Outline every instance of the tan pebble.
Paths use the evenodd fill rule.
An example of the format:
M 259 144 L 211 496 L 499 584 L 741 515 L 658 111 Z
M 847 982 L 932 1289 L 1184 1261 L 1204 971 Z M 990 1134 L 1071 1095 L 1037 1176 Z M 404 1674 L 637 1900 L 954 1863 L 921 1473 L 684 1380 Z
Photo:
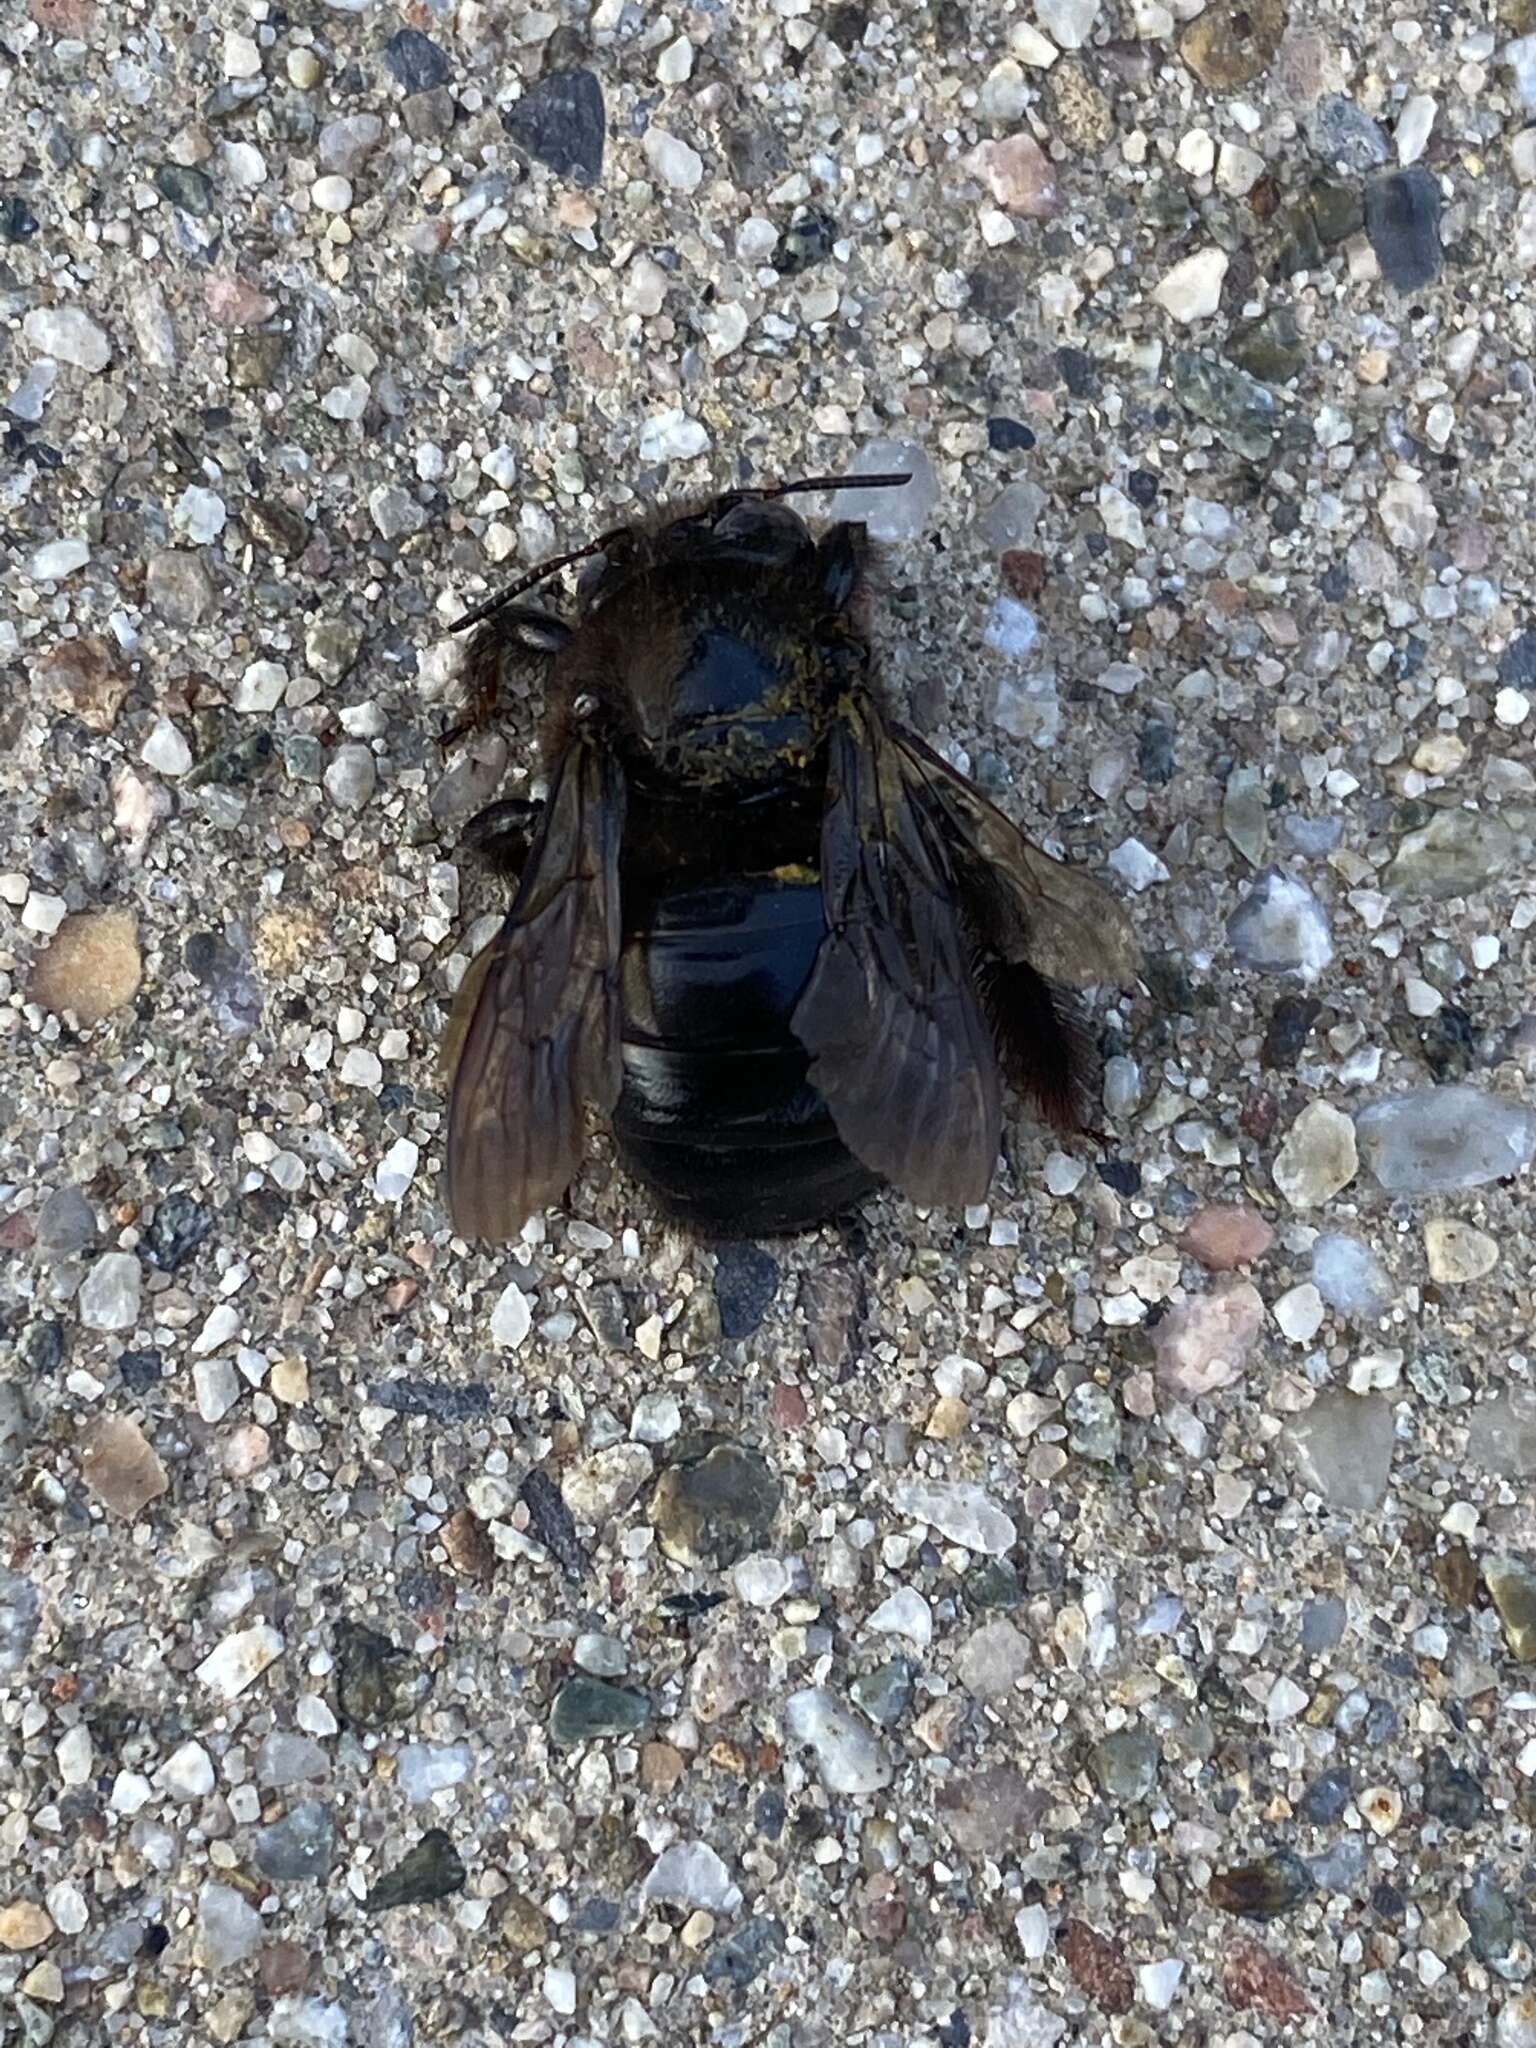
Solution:
M 271 1369 L 268 1384 L 274 1398 L 288 1405 L 302 1405 L 308 1399 L 308 1364 L 301 1357 L 285 1357 L 276 1361 Z
M 1431 1277 L 1439 1284 L 1460 1285 L 1485 1277 L 1499 1262 L 1498 1242 L 1490 1235 L 1471 1225 L 1448 1218 L 1432 1218 L 1424 1226 L 1425 1249 Z
M 34 1999 L 49 2004 L 61 2002 L 64 1994 L 63 1976 L 58 1966 L 51 1960 L 46 1959 L 35 1966 L 21 1982 L 20 1991 Z
M 699 1909 L 690 1914 L 680 1931 L 680 1939 L 683 1945 L 692 1950 L 702 1949 L 713 1937 L 716 1923 L 713 1915 L 703 1909 Z
M 34 1901 L 20 1900 L 0 1908 L 0 1947 L 11 1952 L 21 1952 L 40 1946 L 51 1938 L 55 1930 L 53 1921 L 44 1907 Z
M 164 1465 L 137 1424 L 127 1417 L 103 1416 L 90 1426 L 81 1442 L 82 1475 L 87 1486 L 108 1512 L 131 1520 L 152 1500 L 165 1491 L 169 1483 Z
M 1362 351 L 1356 366 L 1357 377 L 1362 383 L 1373 386 L 1383 384 L 1390 371 L 1390 356 L 1385 350 L 1373 348 Z
M 100 636 L 84 635 L 57 644 L 35 660 L 34 673 L 51 708 L 76 718 L 90 730 L 99 734 L 109 733 L 115 725 L 131 680 L 116 649 Z
M 942 1397 L 936 1402 L 927 1422 L 925 1433 L 931 1440 L 952 1441 L 964 1435 L 970 1423 L 970 1411 L 966 1402 L 956 1397 Z
M 1368 1788 L 1360 1794 L 1357 1802 L 1363 1818 L 1374 1833 L 1384 1836 L 1394 1831 L 1401 1821 L 1403 1808 L 1401 1796 L 1393 1786 L 1383 1784 Z
M 234 1479 L 248 1478 L 267 1464 L 270 1456 L 270 1438 L 268 1432 L 257 1424 L 251 1423 L 236 1428 L 223 1448 L 223 1464 L 227 1475 Z
M 143 973 L 134 912 L 126 909 L 95 911 L 67 916 L 32 969 L 30 996 L 53 1014 L 72 1012 L 82 1027 L 90 1028 L 128 1003 L 139 990 Z
M 466 1507 L 455 1512 L 444 1525 L 441 1532 L 441 1540 L 451 1566 L 463 1576 L 478 1579 L 487 1579 L 493 1574 L 495 1560 L 494 1550 L 480 1522 Z
M 652 1742 L 644 1745 L 640 1753 L 640 1779 L 642 1787 L 647 1791 L 668 1792 L 674 1787 L 686 1768 L 685 1758 L 677 1748 L 667 1742 Z

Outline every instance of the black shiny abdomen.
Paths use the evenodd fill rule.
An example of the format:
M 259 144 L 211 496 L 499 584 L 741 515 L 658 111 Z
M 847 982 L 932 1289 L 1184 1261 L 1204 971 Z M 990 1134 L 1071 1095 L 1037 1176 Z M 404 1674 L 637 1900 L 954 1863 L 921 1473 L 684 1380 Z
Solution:
M 620 1157 L 672 1213 L 699 1230 L 754 1235 L 802 1229 L 853 1204 L 879 1183 L 843 1146 L 824 1102 L 806 1078 L 807 1060 L 789 1025 L 825 931 L 819 878 L 809 875 L 737 875 L 660 887 L 636 905 L 623 956 L 623 1090 L 612 1121 Z

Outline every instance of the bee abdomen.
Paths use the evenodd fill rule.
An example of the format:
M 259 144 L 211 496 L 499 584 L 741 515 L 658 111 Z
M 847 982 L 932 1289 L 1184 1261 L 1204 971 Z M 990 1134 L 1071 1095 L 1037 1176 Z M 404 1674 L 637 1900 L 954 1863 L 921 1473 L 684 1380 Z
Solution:
M 792 1034 L 790 1019 L 811 972 L 825 928 L 818 877 L 780 874 L 736 877 L 659 892 L 626 937 L 624 960 L 623 1089 L 613 1118 L 621 1158 L 671 1212 L 697 1229 L 748 1235 L 803 1229 L 853 1204 L 878 1182 L 843 1146 L 824 1101 L 807 1080 L 807 1056 Z

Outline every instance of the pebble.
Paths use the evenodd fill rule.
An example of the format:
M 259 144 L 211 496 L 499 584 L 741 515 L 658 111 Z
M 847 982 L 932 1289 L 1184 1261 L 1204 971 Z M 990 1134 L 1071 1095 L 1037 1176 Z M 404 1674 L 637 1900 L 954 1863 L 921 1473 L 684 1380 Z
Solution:
M 965 158 L 966 169 L 984 185 L 997 205 L 1010 213 L 1032 220 L 1050 220 L 1060 212 L 1062 203 L 1055 167 L 1032 135 L 1022 132 L 1008 137 L 983 141 Z
M 708 1564 L 723 1570 L 755 1552 L 765 1550 L 781 1504 L 782 1486 L 766 1460 L 757 1452 L 728 1442 L 715 1445 L 702 1457 L 667 1466 L 657 1481 L 647 1512 L 665 1554 L 678 1563 L 695 1568 Z
M 1360 1321 L 1377 1320 L 1383 1315 L 1393 1299 L 1393 1286 L 1375 1253 L 1359 1240 L 1342 1233 L 1323 1233 L 1315 1240 L 1312 1253 L 1312 1281 L 1324 1301 L 1338 1312 Z
M 1185 325 L 1210 317 L 1219 309 L 1222 287 L 1230 262 L 1225 250 L 1214 247 L 1194 253 L 1176 264 L 1153 289 L 1152 298 L 1173 318 Z
M 220 1972 L 244 1962 L 254 1953 L 265 1932 L 261 1916 L 240 1891 L 231 1886 L 212 1881 L 204 1883 L 199 1895 L 196 1952 L 198 1965 L 211 1972 Z
M 897 1657 L 856 1678 L 849 1689 L 855 1706 L 879 1727 L 895 1726 L 909 1711 L 914 1693 L 915 1667 L 907 1658 Z
M 162 549 L 148 557 L 146 588 L 152 610 L 169 623 L 195 627 L 211 615 L 217 603 L 217 591 L 204 561 L 188 549 Z M 165 727 L 175 734 L 176 729 L 167 718 L 158 721 L 151 738 Z M 187 750 L 185 767 L 161 770 L 174 774 L 184 773 L 191 765 L 191 753 Z
M 1319 158 L 1357 176 L 1386 164 L 1389 152 L 1388 140 L 1382 126 L 1352 100 L 1340 94 L 1328 94 L 1320 98 L 1309 120 L 1308 130 L 1313 152 Z
M 470 1776 L 474 1766 L 473 1752 L 468 1743 L 434 1744 L 409 1742 L 401 1745 L 396 1758 L 398 1781 L 407 1798 L 419 1803 L 462 1783 Z
M 1467 1456 L 1470 1463 L 1486 1472 L 1509 1478 L 1528 1478 L 1536 1475 L 1536 1393 L 1517 1386 L 1496 1394 L 1473 1408 L 1467 1422 Z
M 1251 83 L 1273 62 L 1287 24 L 1287 0 L 1251 0 L 1251 4 L 1241 4 L 1241 0 L 1213 0 L 1183 31 L 1179 41 L 1179 55 L 1204 85 L 1216 92 L 1227 93 Z
M 1400 1197 L 1479 1187 L 1518 1174 L 1536 1158 L 1536 1111 L 1464 1083 L 1420 1089 L 1376 1103 L 1362 1112 L 1356 1122 L 1363 1162 L 1385 1192 Z
M 689 415 L 681 408 L 673 408 L 644 420 L 639 433 L 639 453 L 644 462 L 660 462 L 689 460 L 706 452 L 710 445 L 709 433 L 702 423 Z
M 334 1864 L 336 1847 L 334 1818 L 330 1806 L 321 1801 L 310 1799 L 297 1802 L 282 1819 L 256 1830 L 254 1854 L 257 1867 L 267 1877 L 278 1882 L 308 1882 L 326 1879 Z
M 1508 1997 L 1500 2008 L 1494 2031 L 1495 2048 L 1536 2048 L 1536 1992 L 1515 1992 Z
M 23 1953 L 42 1945 L 52 1938 L 55 1931 L 53 1920 L 42 1906 L 32 1901 L 19 1900 L 0 1907 L 0 1948 L 11 1953 Z
M 172 514 L 172 525 L 196 546 L 208 545 L 221 534 L 228 520 L 227 507 L 223 498 L 216 492 L 202 486 L 190 486 L 178 496 Z
M 720 1335 L 729 1341 L 740 1341 L 753 1335 L 763 1323 L 780 1285 L 780 1269 L 774 1257 L 754 1244 L 728 1242 L 717 1247 L 714 1292 L 718 1311 Z
M 784 1718 L 787 1735 L 812 1749 L 822 1786 L 831 1793 L 850 1797 L 877 1793 L 892 1781 L 893 1768 L 877 1738 L 830 1692 L 823 1687 L 810 1687 L 793 1693 L 785 1703 Z
M 1264 461 L 1271 455 L 1278 439 L 1281 421 L 1278 403 L 1266 385 L 1245 369 L 1210 355 L 1179 351 L 1172 358 L 1173 391 L 1189 411 L 1215 428 L 1222 443 L 1249 461 Z
M 221 1700 L 231 1701 L 239 1697 L 284 1651 L 284 1637 L 268 1623 L 260 1622 L 225 1637 L 197 1666 L 195 1676 Z
M 86 1485 L 107 1512 L 132 1521 L 149 1502 L 167 1490 L 169 1480 L 164 1465 L 137 1424 L 127 1417 L 101 1416 L 89 1425 L 81 1441 L 81 1473 Z
M 1524 1557 L 1506 1556 L 1484 1557 L 1482 1564 L 1484 1582 L 1500 1621 L 1511 1654 L 1523 1663 L 1536 1662 L 1536 1568 Z
M 1143 1729 L 1125 1729 L 1106 1735 L 1094 1744 L 1090 1757 L 1090 1770 L 1103 1795 L 1121 1804 L 1136 1804 L 1149 1799 L 1156 1787 L 1161 1760 L 1158 1742 Z
M 1289 1851 L 1280 1850 L 1257 1862 L 1216 1871 L 1211 1877 L 1207 1893 L 1213 1905 L 1236 1916 L 1262 1921 L 1275 1918 L 1299 1905 L 1315 1888 L 1305 1865 Z
M 332 802 L 342 809 L 359 810 L 369 802 L 377 786 L 377 767 L 372 748 L 359 742 L 343 745 L 337 749 L 324 773 L 324 786 Z
M 1498 1265 L 1499 1247 L 1495 1238 L 1471 1225 L 1448 1218 L 1433 1218 L 1424 1225 L 1425 1251 L 1431 1278 L 1439 1284 L 1462 1285 L 1483 1278 Z
M 1327 916 L 1318 900 L 1300 879 L 1273 867 L 1261 874 L 1229 920 L 1227 928 L 1236 956 L 1243 965 L 1271 972 L 1296 972 L 1305 983 L 1316 979 L 1333 959 L 1333 948 Z
M 1287 1291 L 1274 1303 L 1275 1320 L 1283 1335 L 1292 1343 L 1307 1344 L 1315 1338 L 1324 1320 L 1324 1302 L 1319 1290 L 1312 1282 L 1305 1282 Z
M 547 72 L 505 113 L 504 124 L 515 143 L 557 175 L 583 185 L 596 183 L 602 172 L 607 129 L 605 104 L 600 83 L 593 71 L 579 68 Z M 650 138 L 659 131 L 648 130 L 645 141 L 647 160 L 651 161 Z
M 592 1740 L 638 1733 L 649 1724 L 652 1709 L 644 1695 L 632 1689 L 617 1686 L 601 1679 L 583 1674 L 569 1678 L 560 1686 L 552 1704 L 549 1726 L 550 1739 L 557 1747 L 570 1747 Z
M 1275 1238 L 1273 1228 L 1257 1210 L 1243 1203 L 1211 1205 L 1197 1212 L 1179 1239 L 1180 1247 L 1211 1272 L 1227 1272 L 1253 1263 L 1265 1254 Z
M 33 963 L 29 985 L 31 998 L 56 1015 L 72 1014 L 80 1028 L 88 1030 L 128 1005 L 140 989 L 143 973 L 136 914 L 126 907 L 82 912 L 63 917 L 50 942 Z M 121 1324 L 94 1324 L 102 1328 L 129 1327 Z
M 832 497 L 827 514 L 830 521 L 863 521 L 872 539 L 889 542 L 919 538 L 926 530 L 940 499 L 939 483 L 930 458 L 918 443 L 879 438 L 865 443 L 851 462 L 842 468 L 845 475 L 908 474 L 906 485 L 884 488 L 839 491 Z
M 1428 825 L 1405 835 L 1385 872 L 1386 887 L 1400 895 L 1438 899 L 1472 894 L 1505 871 L 1521 857 L 1527 838 L 1496 812 L 1455 809 L 1438 812 Z
M 1513 1903 L 1485 1869 L 1475 1875 L 1461 1896 L 1461 1910 L 1467 1926 L 1473 1953 L 1485 1963 L 1496 1967 L 1512 1955 L 1519 1936 L 1519 1924 Z
M 1369 181 L 1365 188 L 1365 229 L 1384 277 L 1398 292 L 1421 290 L 1438 276 L 1444 261 L 1440 237 L 1441 194 L 1437 177 L 1417 165 Z
M 348 2009 L 342 2003 L 313 1996 L 290 1995 L 277 1998 L 274 2002 L 268 2027 L 269 2038 L 276 2048 L 347 2048 L 352 2036 Z M 408 2048 L 398 2028 L 387 2033 L 381 2025 L 373 2028 L 375 2041 L 382 2045 L 388 2041 L 390 2048 Z
M 393 1202 L 402 1200 L 413 1182 L 420 1158 L 420 1148 L 410 1139 L 400 1138 L 391 1146 L 379 1163 L 374 1176 L 374 1190 L 378 1200 Z
M 672 190 L 687 193 L 697 189 L 703 178 L 703 159 L 693 148 L 679 138 L 660 128 L 652 127 L 646 130 L 642 146 L 646 161 L 661 184 Z
M 960 1648 L 955 1659 L 955 1674 L 961 1685 L 977 1700 L 994 1702 L 1005 1698 L 1029 1676 L 1034 1660 L 1032 1646 L 1011 1621 L 1000 1617 L 976 1629 Z
M 88 1329 L 106 1332 L 124 1331 L 133 1328 L 139 1317 L 142 1276 L 139 1260 L 131 1253 L 110 1252 L 102 1255 L 91 1267 L 80 1288 L 78 1302 L 81 1323 Z
M 419 1658 L 374 1629 L 349 1621 L 338 1624 L 335 1641 L 338 1713 L 343 1725 L 378 1731 L 412 1719 L 432 1689 L 434 1675 Z
M 46 356 L 93 374 L 103 372 L 112 360 L 111 342 L 105 332 L 82 308 L 67 306 L 34 307 L 22 319 L 22 335 L 27 346 L 36 354 Z
M 1439 514 L 1425 486 L 1414 478 L 1401 476 L 1388 483 L 1377 498 L 1377 513 L 1388 536 L 1398 550 L 1417 556 L 1428 549 L 1438 528 Z
M 1288 1425 L 1288 1433 L 1305 1483 L 1331 1506 L 1346 1511 L 1373 1512 L 1384 1499 L 1389 1482 L 1395 1431 L 1392 1404 L 1380 1394 L 1357 1395 L 1340 1389 L 1324 1389 L 1310 1407 Z
M 1271 1173 L 1277 1188 L 1294 1209 L 1308 1209 L 1323 1205 L 1352 1181 L 1358 1170 L 1356 1123 L 1348 1115 L 1323 1101 L 1310 1102 L 1296 1119 L 1277 1153 Z
M 322 1745 L 310 1736 L 275 1728 L 264 1737 L 256 1753 L 256 1783 L 263 1788 L 278 1789 L 329 1776 L 329 1757 Z M 328 1732 L 334 1732 L 334 1717 L 324 1708 L 324 1716 L 329 1725 Z M 310 1721 L 319 1718 L 311 1712 Z
M 467 1882 L 466 1867 L 445 1830 L 430 1829 L 395 1867 L 380 1877 L 362 1901 L 365 1912 L 381 1912 L 405 1905 L 430 1903 L 462 1890 Z
M 675 1842 L 661 1851 L 641 1885 L 641 1895 L 647 1902 L 691 1908 L 719 1914 L 733 1914 L 743 1902 L 743 1892 L 732 1878 L 728 1867 L 715 1850 L 700 1840 Z
M 910 1480 L 898 1483 L 892 1490 L 891 1501 L 895 1511 L 913 1521 L 927 1523 L 948 1541 L 983 1555 L 1002 1556 L 1012 1549 L 1018 1535 L 1013 1522 L 982 1487 L 971 1482 Z
M 1249 1281 L 1228 1282 L 1208 1295 L 1197 1296 L 1170 1308 L 1152 1332 L 1159 1377 L 1169 1391 L 1185 1399 L 1199 1398 L 1241 1379 L 1264 1322 L 1264 1301 Z
M 188 774 L 193 764 L 192 751 L 183 734 L 169 718 L 162 716 L 157 719 L 141 749 L 140 759 L 158 773 L 174 778 Z
M 53 709 L 73 717 L 97 734 L 112 732 L 132 681 L 114 646 L 101 636 L 85 634 L 58 643 L 35 661 L 34 674 Z
M 927 1648 L 931 1640 L 933 1627 L 932 1612 L 928 1602 L 915 1588 L 905 1587 L 899 1589 L 880 1604 L 869 1617 L 867 1627 L 878 1633 L 902 1635 L 921 1649 Z

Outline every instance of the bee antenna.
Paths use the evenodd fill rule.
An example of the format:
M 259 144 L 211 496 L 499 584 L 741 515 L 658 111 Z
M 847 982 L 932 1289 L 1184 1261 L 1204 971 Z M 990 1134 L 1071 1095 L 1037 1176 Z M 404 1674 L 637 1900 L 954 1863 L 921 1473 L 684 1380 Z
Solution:
M 452 633 L 462 632 L 493 615 L 561 571 L 604 550 L 629 531 L 627 527 L 621 527 L 607 531 L 578 549 L 547 559 L 458 619 L 449 629 Z
M 911 482 L 911 472 L 899 473 L 852 474 L 834 477 L 824 476 L 787 481 L 754 489 L 744 489 L 739 496 L 770 500 L 794 494 L 857 489 L 898 488 Z

